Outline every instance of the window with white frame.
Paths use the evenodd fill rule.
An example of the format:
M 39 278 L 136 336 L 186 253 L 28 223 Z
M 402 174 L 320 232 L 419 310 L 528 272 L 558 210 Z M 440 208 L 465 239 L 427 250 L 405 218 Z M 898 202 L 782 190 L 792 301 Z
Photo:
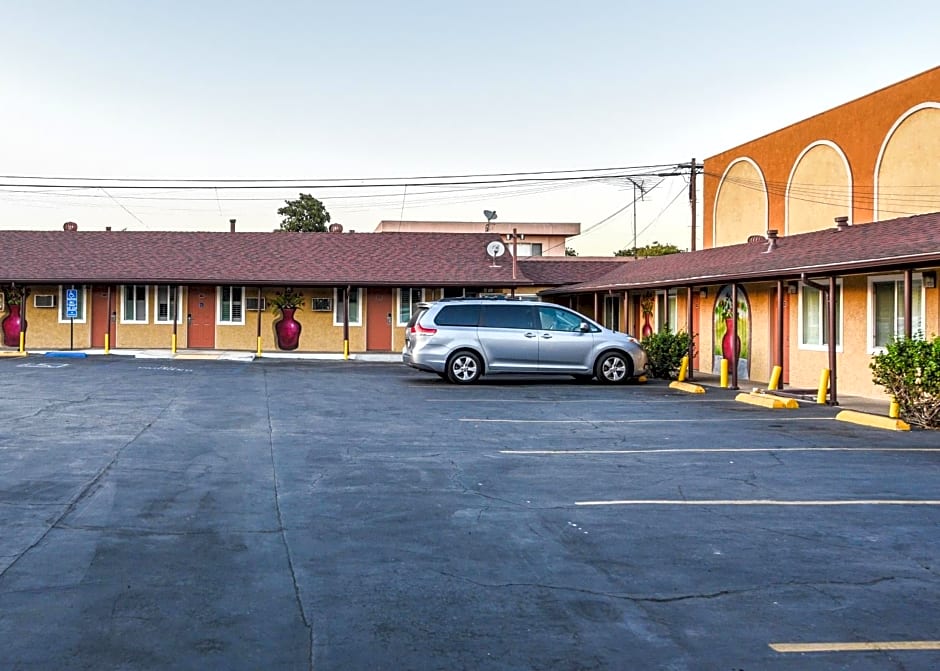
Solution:
M 677 295 L 674 291 L 657 292 L 657 332 L 667 331 L 673 334 L 677 332 L 678 319 L 677 300 Z
M 829 344 L 829 313 L 825 294 L 814 287 L 803 285 L 800 294 L 800 346 L 805 349 L 827 349 Z M 836 333 L 836 348 L 842 348 L 842 283 L 837 279 L 835 295 Z
M 903 276 L 886 276 L 869 278 L 870 289 L 869 296 L 870 301 L 869 342 L 872 349 L 885 347 L 894 340 L 903 336 L 905 331 L 904 286 Z M 920 275 L 912 277 L 911 288 L 912 299 L 911 320 L 911 332 L 913 337 L 923 337 L 924 296 L 922 279 Z
M 147 285 L 124 285 L 122 288 L 122 296 L 123 294 L 121 321 L 123 323 L 139 323 L 143 324 L 148 323 L 148 306 Z
M 406 326 L 418 302 L 424 301 L 424 289 L 411 287 L 412 288 L 398 288 L 398 326 Z
M 603 322 L 606 327 L 613 330 L 620 330 L 620 313 L 622 298 L 620 295 L 604 295 L 604 313 Z
M 361 326 L 361 289 L 356 288 L 349 291 L 349 305 L 348 312 L 349 324 L 352 326 Z M 340 326 L 344 324 L 343 313 L 343 301 L 342 290 L 334 289 L 334 311 L 333 320 L 334 326 Z
M 84 285 L 73 285 L 65 286 L 63 285 L 59 287 L 59 312 L 58 321 L 61 323 L 69 323 L 73 321 L 76 323 L 86 323 L 86 289 Z M 66 297 L 68 289 L 75 289 L 78 293 L 78 298 L 77 315 L 74 320 L 68 319 L 66 316 L 67 306 Z
M 244 288 L 235 286 L 221 286 L 218 292 L 218 324 L 223 325 L 239 325 L 244 324 Z
M 156 304 L 155 323 L 161 324 L 173 323 L 175 313 L 177 324 L 182 320 L 182 316 L 181 307 L 179 299 L 180 290 L 178 286 L 172 287 L 169 285 L 160 285 L 155 288 L 156 298 Z

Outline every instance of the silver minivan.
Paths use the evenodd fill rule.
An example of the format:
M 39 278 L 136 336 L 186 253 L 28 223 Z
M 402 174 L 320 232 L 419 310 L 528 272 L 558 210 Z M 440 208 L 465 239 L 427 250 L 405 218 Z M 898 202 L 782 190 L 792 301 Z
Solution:
M 635 337 L 605 328 L 582 314 L 558 305 L 530 300 L 476 298 L 472 299 L 448 299 L 418 305 L 406 327 L 403 362 L 411 367 L 432 372 L 454 383 L 467 384 L 475 382 L 484 374 L 525 373 L 569 374 L 584 381 L 593 378 L 604 384 L 624 383 L 647 372 L 647 355 Z

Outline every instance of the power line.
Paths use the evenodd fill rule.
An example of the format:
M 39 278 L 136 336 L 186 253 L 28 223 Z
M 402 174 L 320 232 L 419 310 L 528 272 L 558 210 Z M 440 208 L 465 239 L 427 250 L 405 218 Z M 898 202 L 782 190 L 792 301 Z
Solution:
M 0 179 L 30 179 L 64 181 L 94 181 L 117 182 L 131 181 L 149 183 L 161 182 L 184 183 L 239 184 L 262 183 L 275 184 L 333 182 L 354 182 L 384 180 L 417 180 L 460 179 L 490 177 L 515 177 L 529 175 L 556 175 L 592 172 L 601 172 L 661 169 L 674 166 L 674 163 L 615 167 L 513 172 L 400 177 L 390 176 L 343 178 L 259 179 L 189 179 L 121 177 L 117 178 L 65 176 L 63 177 L 29 175 L 0 175 Z

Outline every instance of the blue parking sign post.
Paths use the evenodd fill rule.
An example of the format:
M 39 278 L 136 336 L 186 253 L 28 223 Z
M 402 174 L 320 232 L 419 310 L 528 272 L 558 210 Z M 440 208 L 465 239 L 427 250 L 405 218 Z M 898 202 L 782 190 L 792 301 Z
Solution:
M 78 290 L 73 287 L 67 290 L 66 291 L 66 310 L 65 317 L 70 320 L 70 350 L 74 349 L 74 321 L 78 316 Z

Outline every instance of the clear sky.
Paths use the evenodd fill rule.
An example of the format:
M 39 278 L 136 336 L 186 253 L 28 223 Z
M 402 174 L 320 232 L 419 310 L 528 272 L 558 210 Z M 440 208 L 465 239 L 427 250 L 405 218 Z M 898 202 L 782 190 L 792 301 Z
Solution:
M 699 160 L 940 64 L 937 36 L 940 3 L 933 1 L 660 2 L 541 0 L 388 2 L 44 1 L 1 0 L 0 7 L 0 182 L 3 186 L 30 182 L 10 176 L 197 179 L 326 179 L 546 171 L 676 163 Z M 585 233 L 571 242 L 581 255 L 608 255 L 633 243 L 633 211 L 629 206 L 634 192 L 626 180 L 422 193 L 433 189 L 309 189 L 347 230 L 370 231 L 384 218 L 483 221 L 483 209 L 496 209 L 500 221 L 579 221 Z M 0 187 L 0 228 L 58 229 L 72 219 L 84 230 L 228 230 L 228 220 L 236 217 L 238 230 L 271 230 L 280 224 L 276 209 L 299 190 L 142 190 Z M 636 208 L 639 245 L 656 240 L 689 247 L 690 217 L 683 178 L 664 179 Z

